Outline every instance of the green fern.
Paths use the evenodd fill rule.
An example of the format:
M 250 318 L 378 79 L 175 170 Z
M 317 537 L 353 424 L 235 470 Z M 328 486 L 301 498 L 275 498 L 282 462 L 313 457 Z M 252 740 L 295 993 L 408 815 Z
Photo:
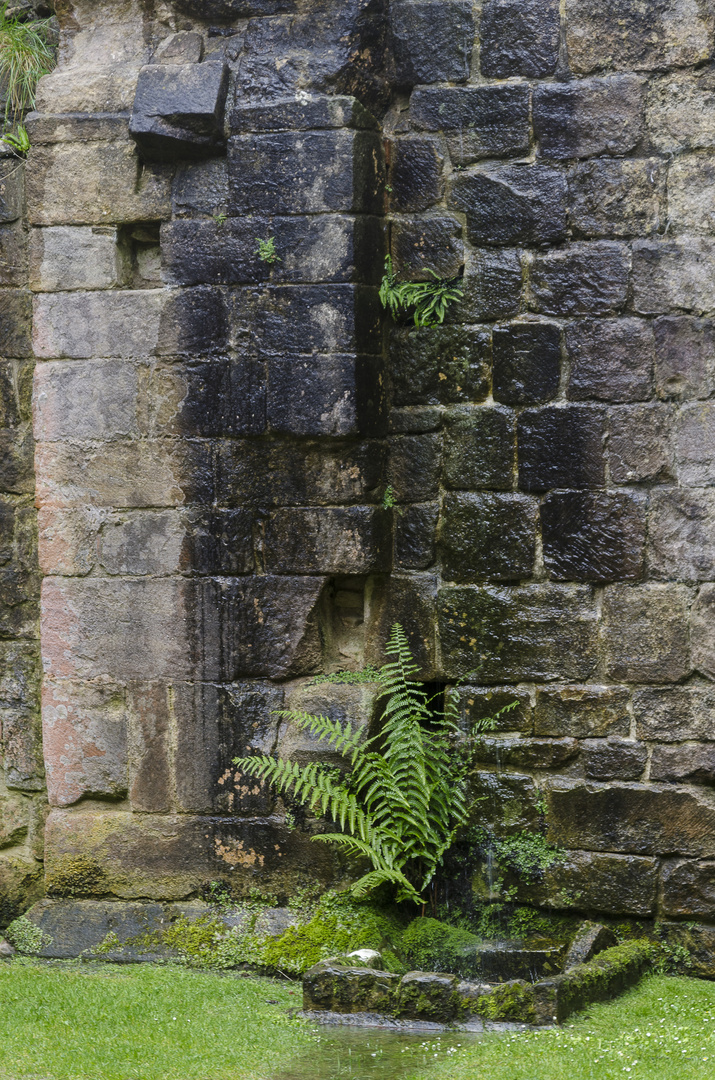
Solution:
M 463 290 L 459 279 L 443 280 L 435 272 L 431 271 L 434 280 L 425 282 L 400 282 L 394 272 L 391 256 L 387 255 L 385 262 L 385 271 L 381 284 L 379 294 L 383 307 L 388 310 L 395 320 L 411 311 L 415 327 L 433 327 L 444 322 L 448 307 L 463 297 Z
M 373 868 L 352 886 L 353 895 L 360 898 L 385 883 L 395 887 L 397 901 L 410 900 L 420 905 L 444 854 L 467 819 L 466 766 L 457 762 L 453 750 L 457 711 L 456 694 L 449 695 L 444 711 L 435 714 L 420 682 L 404 629 L 395 623 L 386 650 L 388 661 L 376 674 L 386 702 L 379 734 L 367 740 L 352 724 L 293 710 L 281 711 L 280 716 L 325 741 L 344 757 L 349 768 L 346 773 L 319 763 L 303 765 L 262 755 L 234 759 L 242 773 L 270 783 L 279 793 L 288 793 L 311 811 L 330 817 L 342 831 L 318 835 L 312 839 L 337 846 L 351 856 L 367 858 Z

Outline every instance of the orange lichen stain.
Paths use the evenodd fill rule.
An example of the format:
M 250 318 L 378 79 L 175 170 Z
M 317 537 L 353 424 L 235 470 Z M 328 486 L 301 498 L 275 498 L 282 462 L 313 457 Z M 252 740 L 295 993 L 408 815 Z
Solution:
M 226 780 L 230 778 L 232 770 L 231 769 L 227 769 L 222 776 L 218 777 L 218 784 L 223 786 L 225 784 Z
M 235 849 L 232 850 L 222 844 L 218 838 L 214 838 L 214 842 L 217 856 L 231 866 L 238 865 L 245 867 L 252 867 L 257 865 L 262 868 L 266 858 L 253 850 L 245 851 L 243 842 L 239 841 Z

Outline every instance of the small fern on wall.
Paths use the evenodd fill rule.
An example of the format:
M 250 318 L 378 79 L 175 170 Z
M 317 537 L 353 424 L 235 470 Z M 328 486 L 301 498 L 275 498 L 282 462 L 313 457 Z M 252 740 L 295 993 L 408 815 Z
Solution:
M 444 854 L 467 817 L 466 767 L 455 759 L 452 736 L 456 733 L 457 694 L 448 695 L 444 710 L 435 714 L 418 678 L 419 670 L 414 662 L 403 627 L 395 623 L 386 650 L 389 660 L 375 675 L 386 700 L 378 736 L 365 740 L 363 730 L 330 718 L 291 710 L 279 713 L 300 728 L 327 742 L 346 758 L 350 770 L 346 773 L 319 763 L 304 765 L 263 755 L 239 758 L 234 762 L 244 774 L 270 782 L 277 791 L 289 793 L 310 810 L 328 816 L 343 830 L 314 836 L 314 840 L 338 846 L 351 855 L 366 858 L 372 866 L 351 888 L 357 899 L 386 883 L 395 887 L 397 901 L 410 900 L 420 905 Z
M 385 271 L 379 291 L 381 303 L 394 319 L 411 314 L 415 327 L 433 327 L 443 323 L 449 306 L 463 297 L 463 289 L 459 279 L 442 280 L 431 270 L 434 281 L 420 282 L 399 282 L 395 273 L 391 257 L 387 255 L 385 262 Z

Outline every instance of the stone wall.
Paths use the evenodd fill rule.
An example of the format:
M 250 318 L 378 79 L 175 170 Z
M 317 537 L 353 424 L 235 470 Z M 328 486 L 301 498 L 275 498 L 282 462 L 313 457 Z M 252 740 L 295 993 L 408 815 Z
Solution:
M 315 821 L 288 828 L 283 804 L 235 775 L 230 760 L 248 748 L 323 757 L 325 749 L 298 738 L 274 713 L 286 704 L 371 720 L 375 704 L 367 687 L 311 685 L 313 674 L 379 662 L 391 621 L 404 622 L 427 680 L 448 684 L 461 677 L 464 724 L 518 698 L 508 729 L 486 738 L 475 786 L 495 827 L 506 832 L 543 825 L 569 855 L 527 898 L 556 908 L 713 921 L 715 646 L 713 642 L 713 325 L 712 154 L 715 144 L 712 12 L 701 3 L 573 0 L 391 0 L 241 0 L 99 3 L 60 4 L 61 63 L 41 84 L 28 168 L 29 270 L 34 302 L 36 476 L 42 574 L 43 730 L 48 783 L 47 886 L 51 894 L 170 899 L 197 894 L 211 879 L 286 894 L 307 881 L 341 882 L 347 869 L 308 838 Z M 399 272 L 411 280 L 464 273 L 464 299 L 438 329 L 385 328 L 376 296 L 387 242 Z M 257 238 L 275 237 L 279 263 L 256 256 Z M 399 505 L 382 507 L 388 484 Z

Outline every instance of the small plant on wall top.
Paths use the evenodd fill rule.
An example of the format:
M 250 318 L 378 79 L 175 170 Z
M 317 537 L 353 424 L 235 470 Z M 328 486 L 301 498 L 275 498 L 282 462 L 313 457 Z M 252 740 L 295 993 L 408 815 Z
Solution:
M 256 240 L 258 246 L 255 253 L 262 262 L 272 265 L 278 262 L 282 261 L 277 252 L 275 244 L 275 238 L 271 237 L 263 239 L 257 237 Z
M 459 279 L 442 280 L 432 271 L 434 280 L 426 282 L 399 282 L 395 273 L 390 255 L 385 259 L 385 271 L 380 288 L 380 299 L 384 308 L 389 311 L 394 319 L 410 316 L 417 327 L 432 327 L 443 323 L 449 306 L 463 297 L 463 290 Z
M 56 46 L 54 30 L 50 19 L 23 21 L 7 14 L 8 3 L 0 4 L 0 81 L 5 87 L 6 98 L 5 119 L 6 124 L 14 118 L 18 118 L 34 106 L 37 83 L 42 76 L 52 71 L 55 65 Z

